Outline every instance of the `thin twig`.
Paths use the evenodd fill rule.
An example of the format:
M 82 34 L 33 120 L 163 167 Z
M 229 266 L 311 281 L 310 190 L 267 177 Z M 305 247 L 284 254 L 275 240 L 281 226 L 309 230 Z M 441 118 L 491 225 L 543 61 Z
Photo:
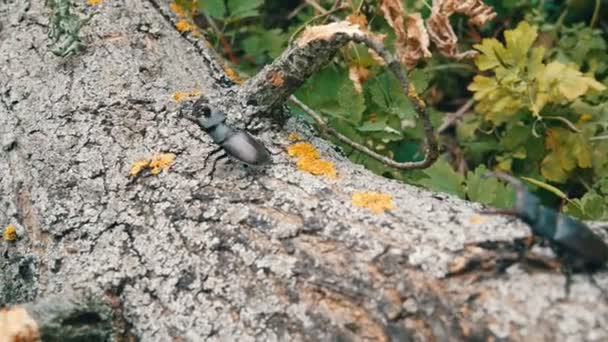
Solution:
M 355 34 L 350 38 L 355 42 L 364 44 L 381 56 L 400 83 L 404 92 L 412 104 L 423 124 L 423 129 L 426 137 L 427 151 L 425 157 L 422 161 L 412 162 L 397 162 L 385 156 L 379 154 L 366 147 L 355 142 L 328 126 L 323 118 L 307 106 L 292 95 L 289 99 L 313 118 L 317 123 L 323 133 L 329 133 L 339 140 L 362 153 L 391 167 L 404 170 L 425 168 L 433 164 L 438 157 L 438 145 L 434 130 L 427 112 L 425 104 L 410 84 L 400 65 L 381 43 L 365 35 L 359 35 Z
M 442 124 L 438 129 L 437 132 L 440 134 L 456 123 L 457 121 L 461 120 L 463 116 L 467 113 L 474 103 L 473 99 L 471 99 L 466 102 L 455 112 L 446 116 Z

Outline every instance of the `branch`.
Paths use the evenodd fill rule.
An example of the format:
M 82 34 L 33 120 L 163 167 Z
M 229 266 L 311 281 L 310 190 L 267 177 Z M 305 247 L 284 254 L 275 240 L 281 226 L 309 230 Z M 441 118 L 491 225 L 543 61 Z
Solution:
M 293 97 L 290 100 L 310 114 L 324 132 L 332 134 L 338 139 L 359 151 L 394 168 L 405 170 L 410 169 L 425 168 L 431 165 L 438 157 L 438 143 L 424 103 L 421 99 L 396 60 L 379 41 L 359 29 L 357 25 L 353 25 L 347 22 L 341 22 L 312 27 L 306 30 L 295 44 L 291 45 L 280 57 L 247 82 L 241 90 L 241 95 L 247 104 L 257 106 L 260 112 L 266 112 L 283 103 L 314 73 L 330 62 L 339 49 L 350 41 L 363 44 L 378 54 L 398 80 L 405 94 L 412 104 L 419 118 L 422 122 L 426 139 L 427 153 L 423 161 L 398 163 L 375 152 L 351 140 L 328 126 L 326 122 L 312 110 Z

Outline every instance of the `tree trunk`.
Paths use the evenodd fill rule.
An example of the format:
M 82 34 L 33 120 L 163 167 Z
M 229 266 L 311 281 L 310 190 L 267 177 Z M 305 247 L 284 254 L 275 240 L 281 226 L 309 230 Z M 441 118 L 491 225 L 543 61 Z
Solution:
M 217 57 L 204 44 L 182 36 L 170 24 L 165 2 L 130 0 L 104 2 L 82 32 L 88 50 L 64 60 L 48 51 L 47 11 L 42 1 L 4 1 L 0 5 L 0 226 L 15 225 L 21 239 L 0 244 L 0 306 L 30 302 L 73 291 L 97 298 L 114 309 L 113 338 L 148 341 L 247 340 L 450 340 L 473 339 L 550 340 L 608 340 L 608 306 L 599 289 L 584 275 L 574 275 L 570 297 L 565 299 L 563 274 L 514 263 L 502 273 L 496 271 L 504 253 L 470 248 L 470 244 L 486 240 L 507 241 L 529 234 L 521 222 L 496 216 L 478 216 L 480 206 L 377 176 L 347 160 L 326 141 L 316 137 L 305 124 L 291 118 L 282 128 L 268 118 L 257 116 L 257 135 L 273 153 L 274 164 L 254 172 L 231 160 L 206 163 L 206 157 L 217 147 L 201 129 L 178 114 L 182 105 L 171 98 L 173 92 L 197 90 L 228 113 L 231 123 L 242 127 L 255 104 L 234 101 L 239 88 L 227 78 Z M 297 132 L 318 147 L 322 157 L 334 163 L 338 172 L 336 179 L 300 172 L 285 151 L 290 132 Z M 352 204 L 351 195 L 361 191 L 377 191 L 392 195 L 394 208 L 378 215 Z M 129 175 L 132 163 L 157 153 L 175 153 L 174 165 L 157 175 L 142 171 L 136 178 Z M 447 276 L 474 253 L 481 267 Z M 608 288 L 608 274 L 600 272 L 594 276 L 601 288 Z

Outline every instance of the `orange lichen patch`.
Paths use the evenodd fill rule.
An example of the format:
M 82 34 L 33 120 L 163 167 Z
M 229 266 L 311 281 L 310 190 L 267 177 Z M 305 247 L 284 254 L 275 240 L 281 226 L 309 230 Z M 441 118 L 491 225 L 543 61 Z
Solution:
M 231 68 L 226 66 L 224 66 L 224 70 L 228 77 L 233 81 L 238 84 L 239 84 L 243 83 L 243 79 Z
M 294 133 L 290 133 L 287 138 L 292 141 L 296 141 L 301 139 L 301 138 L 300 134 L 293 132 Z
M 144 159 L 136 161 L 132 164 L 132 165 L 129 172 L 130 176 L 134 177 L 137 176 L 140 172 L 149 167 L 151 161 Z
M 289 157 L 308 158 L 317 159 L 320 155 L 319 153 L 313 145 L 307 142 L 299 142 L 289 146 L 287 150 Z
M 194 90 L 190 91 L 182 91 L 174 92 L 172 95 L 173 100 L 177 102 L 179 102 L 192 98 L 196 98 L 201 96 L 201 92 L 198 90 Z
M 98 5 L 102 3 L 104 1 L 102 0 L 87 0 L 87 3 L 90 5 Z
M 149 166 L 150 168 L 150 172 L 154 175 L 159 174 L 163 169 L 166 170 L 172 165 L 176 157 L 174 154 L 168 153 L 160 154 L 154 155 L 151 159 Z
M 469 223 L 472 224 L 476 225 L 485 223 L 487 220 L 487 218 L 479 215 L 477 215 L 470 217 L 468 220 Z
M 29 314 L 25 308 L 21 306 L 17 306 L 6 309 L 0 309 L 0 341 L 16 341 L 29 342 L 40 341 L 40 334 L 38 325 L 34 319 Z
M 332 178 L 336 178 L 337 174 L 334 164 L 328 160 L 319 159 L 320 154 L 314 146 L 308 142 L 297 142 L 297 143 L 290 145 L 287 150 L 289 156 L 298 158 L 297 165 L 298 169 L 308 172 L 314 175 L 323 175 Z
M 180 32 L 193 31 L 193 32 L 197 31 L 197 29 L 195 25 L 183 19 L 180 19 L 176 24 L 176 29 Z
M 270 82 L 275 86 L 277 87 L 281 87 L 284 83 L 283 72 L 281 71 L 277 72 L 275 72 L 271 74 L 270 78 Z
M 337 173 L 335 168 L 332 162 L 326 160 L 306 157 L 302 157 L 298 159 L 297 165 L 298 169 L 308 172 L 314 175 L 323 175 L 332 178 L 336 177 Z
M 173 2 L 169 4 L 170 9 L 175 13 L 177 17 L 182 18 L 186 15 L 186 10 L 175 2 Z
M 17 234 L 15 226 L 11 224 L 9 224 L 4 230 L 2 236 L 3 240 L 8 242 L 12 242 L 16 241 L 18 237 Z
M 352 204 L 358 207 L 370 209 L 374 214 L 379 214 L 387 210 L 393 209 L 394 207 L 392 200 L 392 195 L 378 192 L 371 191 L 369 192 L 358 192 L 352 195 Z
M 157 154 L 148 159 L 142 159 L 137 161 L 133 163 L 130 169 L 130 176 L 134 177 L 136 176 L 145 169 L 149 169 L 152 175 L 156 175 L 160 173 L 163 169 L 165 170 L 169 168 L 173 163 L 176 157 L 174 154 L 168 153 L 161 154 Z

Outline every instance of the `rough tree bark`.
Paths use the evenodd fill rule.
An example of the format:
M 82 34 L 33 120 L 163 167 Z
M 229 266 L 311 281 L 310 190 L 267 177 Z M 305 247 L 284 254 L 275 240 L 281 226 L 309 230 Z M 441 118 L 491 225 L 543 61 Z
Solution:
M 449 265 L 471 251 L 465 245 L 486 240 L 508 241 L 529 232 L 520 222 L 499 217 L 478 217 L 474 204 L 379 177 L 352 163 L 293 118 L 280 128 L 269 119 L 256 116 L 256 134 L 275 152 L 273 165 L 252 175 L 236 162 L 220 162 L 213 176 L 203 160 L 215 147 L 200 129 L 178 114 L 179 105 L 171 101 L 171 92 L 199 89 L 239 125 L 257 111 L 255 102 L 237 101 L 239 88 L 230 82 L 212 51 L 181 36 L 168 22 L 164 2 L 129 0 L 105 2 L 82 32 L 89 47 L 85 53 L 62 61 L 47 50 L 46 11 L 42 2 L 6 1 L 0 2 L 0 226 L 12 224 L 23 228 L 23 238 L 14 243 L 1 243 L 0 306 L 34 301 L 65 293 L 85 293 L 113 308 L 114 339 L 169 340 L 444 340 L 508 338 L 515 340 L 607 340 L 608 304 L 583 274 L 575 276 L 569 300 L 564 298 L 564 277 L 557 271 L 542 271 L 515 263 L 500 275 L 482 267 L 459 276 L 446 277 Z M 288 132 L 298 132 L 317 145 L 323 156 L 336 164 L 340 177 L 331 180 L 298 171 L 284 151 Z M 167 173 L 129 179 L 131 162 L 158 152 L 176 153 L 176 162 Z M 364 189 L 392 194 L 396 207 L 381 216 L 351 205 L 351 194 Z M 608 288 L 608 276 L 601 272 L 594 277 L 602 288 Z M 87 323 L 80 315 L 64 324 Z M 497 256 L 488 251 L 486 261 Z

